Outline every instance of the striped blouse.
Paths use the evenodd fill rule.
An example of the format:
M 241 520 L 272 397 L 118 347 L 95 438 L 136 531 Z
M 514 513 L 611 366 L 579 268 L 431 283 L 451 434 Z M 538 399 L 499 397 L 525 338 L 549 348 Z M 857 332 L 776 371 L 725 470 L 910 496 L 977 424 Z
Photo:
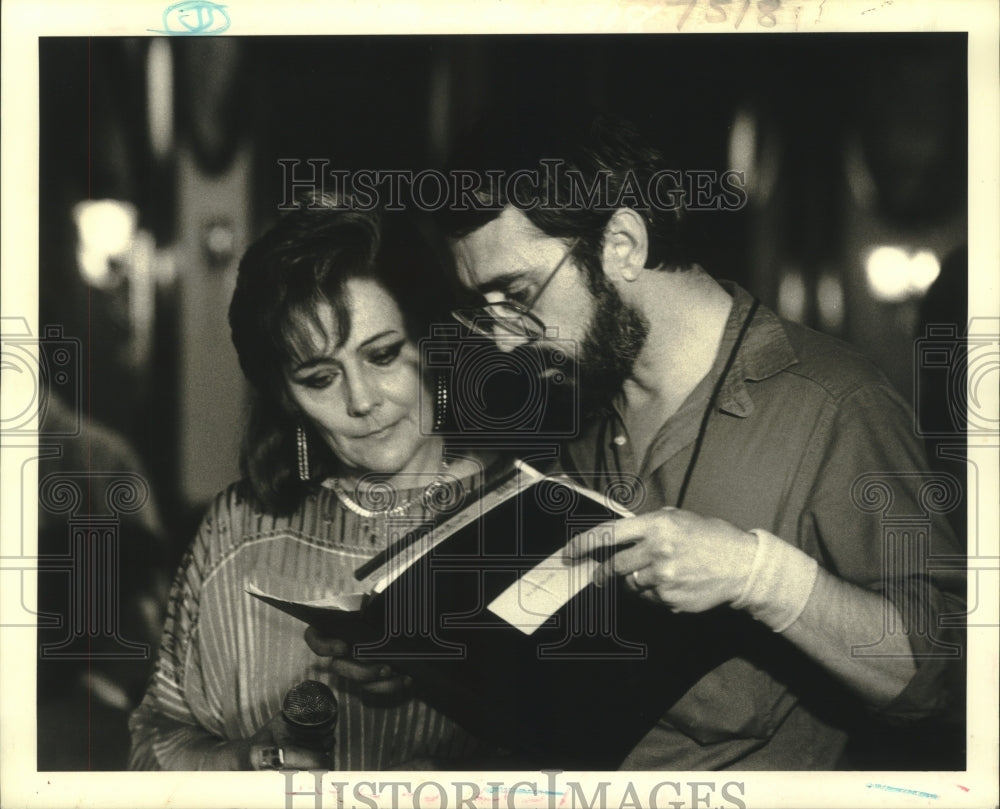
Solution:
M 287 689 L 307 678 L 330 684 L 339 702 L 334 768 L 341 770 L 378 770 L 398 767 L 413 759 L 456 760 L 479 752 L 479 743 L 454 723 L 415 697 L 386 706 L 364 701 L 360 693 L 330 670 L 330 659 L 316 656 L 303 640 L 304 624 L 249 595 L 244 589 L 249 582 L 276 596 L 315 599 L 334 592 L 357 592 L 361 588 L 352 570 L 386 546 L 386 536 L 375 521 L 361 517 L 344 507 L 334 492 L 325 487 L 308 496 L 293 515 L 278 517 L 259 511 L 240 495 L 237 483 L 215 497 L 183 562 L 172 588 L 160 651 L 145 697 L 130 719 L 132 742 L 129 769 L 211 770 L 212 762 L 202 754 L 210 743 L 249 737 L 279 711 Z

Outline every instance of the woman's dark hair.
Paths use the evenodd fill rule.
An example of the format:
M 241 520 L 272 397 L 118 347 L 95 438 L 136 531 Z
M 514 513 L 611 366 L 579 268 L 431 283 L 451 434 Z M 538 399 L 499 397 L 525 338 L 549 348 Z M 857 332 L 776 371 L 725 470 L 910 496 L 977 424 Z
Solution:
M 313 344 L 311 333 L 324 331 L 317 312 L 322 303 L 331 306 L 338 334 L 329 336 L 339 346 L 350 334 L 351 318 L 345 299 L 346 282 L 353 278 L 370 278 L 382 284 L 400 307 L 408 337 L 415 341 L 430 335 L 431 324 L 446 321 L 455 294 L 442 262 L 442 254 L 431 246 L 414 221 L 401 213 L 357 210 L 329 195 L 314 195 L 299 201 L 301 206 L 283 216 L 248 248 L 240 263 L 229 315 L 232 338 L 241 367 L 251 387 L 250 410 L 241 453 L 241 470 L 252 495 L 263 507 L 277 513 L 292 511 L 315 482 L 336 473 L 337 461 L 318 434 L 296 415 L 287 388 L 284 369 L 292 362 L 307 355 Z M 296 427 L 303 426 L 309 439 L 310 481 L 299 481 L 296 462 Z

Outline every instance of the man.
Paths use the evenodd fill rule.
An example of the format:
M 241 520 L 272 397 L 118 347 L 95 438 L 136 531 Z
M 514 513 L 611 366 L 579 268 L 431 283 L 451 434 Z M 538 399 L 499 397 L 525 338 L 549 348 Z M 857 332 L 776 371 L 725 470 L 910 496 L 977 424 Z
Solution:
M 529 128 L 483 127 L 454 165 L 481 183 L 443 218 L 462 285 L 481 300 L 479 309 L 455 314 L 475 332 L 497 336 L 499 348 L 545 352 L 571 340 L 579 348 L 576 384 L 584 419 L 580 435 L 563 448 L 562 466 L 588 483 L 609 475 L 638 475 L 647 494 L 637 516 L 571 541 L 566 556 L 577 559 L 604 543 L 623 547 L 598 571 L 598 581 L 618 575 L 640 596 L 676 612 L 700 612 L 724 605 L 751 614 L 760 635 L 756 654 L 739 653 L 703 677 L 653 728 L 622 765 L 629 769 L 831 769 L 841 764 L 848 732 L 869 711 L 889 720 L 911 720 L 959 710 L 961 640 L 938 627 L 940 615 L 963 613 L 963 576 L 927 569 L 926 554 L 960 554 L 943 516 L 926 507 L 930 478 L 914 437 L 909 409 L 876 369 L 847 346 L 777 317 L 738 286 L 721 284 L 681 252 L 682 180 L 628 124 L 603 116 L 532 147 Z M 884 530 L 888 518 L 921 515 L 930 537 Z

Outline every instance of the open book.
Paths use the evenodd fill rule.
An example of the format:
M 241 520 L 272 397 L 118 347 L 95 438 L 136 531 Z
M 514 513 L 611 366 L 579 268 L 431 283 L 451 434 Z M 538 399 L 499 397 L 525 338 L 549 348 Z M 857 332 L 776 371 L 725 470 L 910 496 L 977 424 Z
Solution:
M 307 602 L 276 598 L 248 583 L 247 592 L 332 635 L 353 643 L 357 661 L 386 662 L 414 677 L 424 698 L 475 733 L 530 758 L 537 766 L 570 769 L 613 769 L 663 714 L 699 677 L 732 654 L 733 617 L 727 609 L 694 616 L 676 615 L 636 597 L 616 580 L 601 588 L 592 585 L 595 558 L 567 564 L 561 551 L 572 536 L 610 523 L 630 513 L 607 497 L 562 478 L 547 477 L 519 462 L 511 474 L 479 499 L 440 522 L 408 533 L 357 572 L 368 585 L 357 592 Z

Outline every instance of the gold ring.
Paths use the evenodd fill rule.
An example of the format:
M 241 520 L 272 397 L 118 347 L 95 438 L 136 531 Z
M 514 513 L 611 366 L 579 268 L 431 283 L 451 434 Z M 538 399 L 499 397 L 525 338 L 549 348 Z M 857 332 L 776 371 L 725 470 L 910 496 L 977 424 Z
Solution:
M 633 570 L 631 573 L 632 580 L 636 588 L 641 588 L 638 578 L 637 571 Z

